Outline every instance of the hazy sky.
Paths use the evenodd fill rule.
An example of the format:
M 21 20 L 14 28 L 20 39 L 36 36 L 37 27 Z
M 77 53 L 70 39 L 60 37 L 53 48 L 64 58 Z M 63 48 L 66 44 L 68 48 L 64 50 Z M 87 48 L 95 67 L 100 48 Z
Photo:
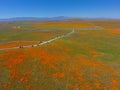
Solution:
M 78 17 L 82 17 L 95 18 L 99 17 L 106 18 L 119 18 L 120 20 L 120 0 L 0 0 L 0 18 L 4 18 L 19 17 L 50 17 L 61 16 Z

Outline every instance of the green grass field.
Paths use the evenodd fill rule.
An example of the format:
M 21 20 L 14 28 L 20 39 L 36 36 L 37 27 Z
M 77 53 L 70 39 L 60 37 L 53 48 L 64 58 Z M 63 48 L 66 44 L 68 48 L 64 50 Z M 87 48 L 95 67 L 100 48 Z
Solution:
M 82 30 L 79 28 L 75 29 L 75 33 L 71 35 L 42 46 L 30 48 L 13 50 L 4 51 L 0 51 L 0 90 L 120 90 L 120 35 L 120 31 L 118 30 L 112 30 L 112 31 L 108 29 L 104 30 Z M 72 31 L 72 29 L 70 28 L 63 28 L 63 26 L 60 28 L 56 27 L 52 24 L 48 30 L 49 27 L 43 28 L 36 26 L 39 28 L 35 28 L 36 23 L 31 22 L 27 23 L 25 22 L 23 23 L 17 23 L 17 26 L 18 24 L 22 25 L 22 27 L 26 27 L 27 29 L 23 30 L 12 30 L 8 28 L 5 29 L 0 31 L 0 43 L 4 43 L 10 41 L 24 40 L 29 41 L 29 40 L 34 41 L 44 40 L 48 40 L 57 36 L 65 34 Z M 16 25 L 15 23 L 11 23 L 13 24 L 7 24 L 7 26 L 11 27 L 12 25 Z M 6 27 L 1 27 L 1 29 L 2 29 Z M 32 30 L 28 30 L 29 27 Z

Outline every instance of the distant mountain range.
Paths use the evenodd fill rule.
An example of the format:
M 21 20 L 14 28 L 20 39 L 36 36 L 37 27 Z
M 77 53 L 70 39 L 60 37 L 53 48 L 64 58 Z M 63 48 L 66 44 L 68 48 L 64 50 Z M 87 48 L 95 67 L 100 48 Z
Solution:
M 71 20 L 69 21 L 73 20 L 77 21 L 76 20 L 78 21 L 79 20 L 120 20 L 120 19 L 113 19 L 99 18 L 78 18 L 70 17 L 60 16 L 58 17 L 50 17 L 52 18 L 44 17 L 39 17 L 41 18 L 37 17 L 20 17 L 12 18 L 4 19 L 0 19 L 0 22 L 24 22 L 25 20 L 25 22 L 29 21 L 27 22 L 32 21 L 38 21 L 42 22 L 53 21 L 64 21 Z
M 4 19 L 0 19 L 0 22 L 18 22 L 31 21 L 42 21 L 40 22 L 49 21 L 61 21 L 73 19 L 70 17 L 59 16 L 61 17 L 50 17 L 52 18 L 44 17 L 39 17 L 41 18 L 37 17 L 20 17 L 12 18 Z

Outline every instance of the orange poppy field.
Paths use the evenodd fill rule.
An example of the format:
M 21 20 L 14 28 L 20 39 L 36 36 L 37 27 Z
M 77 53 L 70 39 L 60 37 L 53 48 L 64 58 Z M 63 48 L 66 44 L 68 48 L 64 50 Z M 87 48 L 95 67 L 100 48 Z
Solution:
M 66 22 L 34 22 L 30 23 L 30 22 L 23 23 L 29 26 L 23 28 L 17 29 L 11 27 L 21 24 L 21 28 L 23 24 L 20 23 L 4 24 L 9 27 L 1 27 L 5 25 L 2 25 L 0 27 L 6 30 L 0 30 L 0 50 L 0 65 L 0 90 L 120 90 L 120 34 L 120 30 L 117 29 L 120 24 L 120 22 L 116 21 L 105 22 L 91 21 L 85 21 L 78 22 L 68 21 Z M 65 35 L 73 30 L 74 27 L 74 33 L 46 44 L 40 46 L 28 48 L 22 48 L 10 50 L 3 50 L 5 49 L 15 47 L 31 45 L 37 44 L 41 41 L 45 41 L 63 35 Z M 105 29 L 95 30 L 93 29 L 97 27 L 94 25 L 96 25 Z M 112 27 L 108 26 L 112 24 Z

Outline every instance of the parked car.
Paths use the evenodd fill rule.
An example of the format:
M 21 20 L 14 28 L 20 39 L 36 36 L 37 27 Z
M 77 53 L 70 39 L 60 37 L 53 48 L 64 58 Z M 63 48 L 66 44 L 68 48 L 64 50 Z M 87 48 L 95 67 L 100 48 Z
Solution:
M 40 41 L 39 44 L 43 42 L 44 41 Z
M 18 47 L 21 48 L 23 48 L 23 46 Z

